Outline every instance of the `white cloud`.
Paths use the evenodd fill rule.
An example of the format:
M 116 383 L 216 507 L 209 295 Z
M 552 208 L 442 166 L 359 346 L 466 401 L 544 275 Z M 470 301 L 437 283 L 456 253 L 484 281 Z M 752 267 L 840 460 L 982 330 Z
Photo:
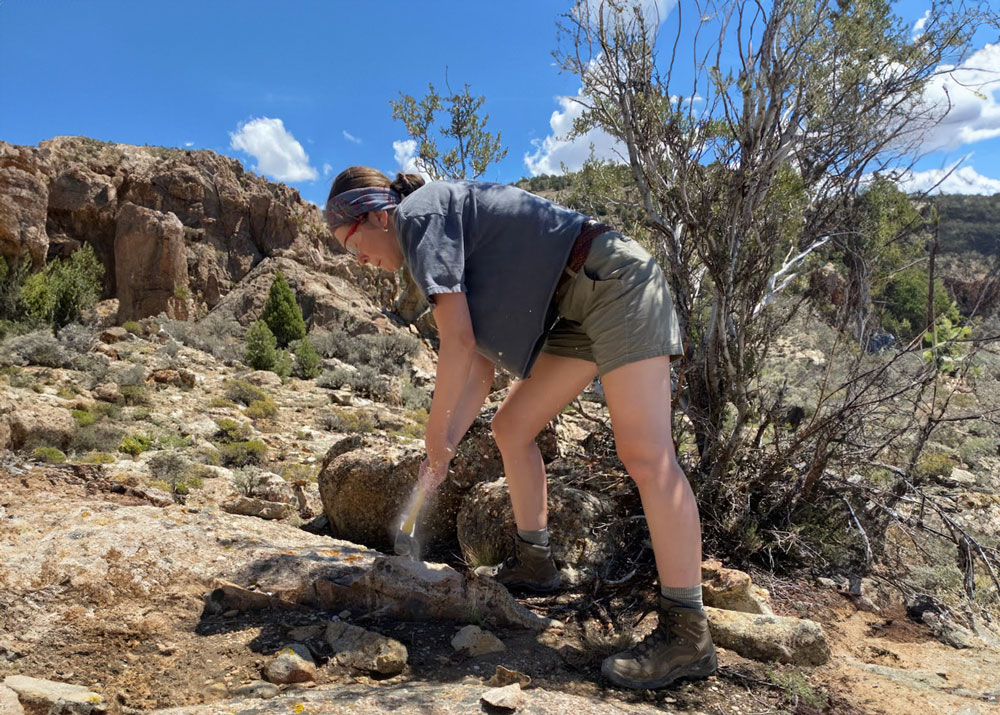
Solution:
M 194 143 L 193 141 L 188 141 L 184 143 L 185 148 L 186 147 L 191 147 L 195 144 Z
M 574 120 L 582 115 L 584 108 L 577 100 L 587 99 L 580 94 L 575 97 L 561 96 L 557 98 L 561 109 L 554 111 L 550 118 L 551 133 L 543 139 L 532 141 L 535 151 L 524 155 L 523 160 L 526 167 L 533 177 L 542 174 L 561 174 L 565 171 L 578 171 L 591 155 L 598 159 L 616 162 L 625 161 L 626 150 L 623 144 L 602 130 L 593 129 L 580 136 L 568 138 L 573 126 Z M 648 27 L 655 28 L 662 24 L 677 4 L 677 0 L 640 0 L 643 17 Z M 613 12 L 607 4 L 592 2 L 577 3 L 573 11 L 579 13 L 588 12 L 592 23 L 596 25 L 597 19 L 594 14 L 599 7 L 606 13 Z M 591 67 L 597 66 L 600 61 L 599 56 L 591 60 Z M 605 22 L 612 22 L 607 16 Z
M 906 192 L 921 192 L 967 194 L 975 194 L 992 195 L 1000 192 L 1000 179 L 992 179 L 978 173 L 970 166 L 955 167 L 962 162 L 957 162 L 949 167 L 941 169 L 934 169 L 917 172 L 909 172 L 900 178 L 900 185 Z
M 282 181 L 295 181 L 314 180 L 318 178 L 318 172 L 310 165 L 308 156 L 300 143 L 285 128 L 281 119 L 264 117 L 239 124 L 236 132 L 230 132 L 231 148 L 247 153 L 257 160 L 255 171 Z
M 931 11 L 929 8 L 922 17 L 916 21 L 912 29 L 912 34 L 914 38 L 918 37 L 921 33 L 926 24 L 930 17 Z
M 938 116 L 947 110 L 943 119 L 931 129 L 925 139 L 923 148 L 927 151 L 952 150 L 964 145 L 1000 136 L 1000 44 L 989 44 L 975 52 L 960 67 L 944 66 L 937 68 L 940 73 L 927 84 L 922 100 L 924 106 L 938 108 Z
M 578 171 L 592 154 L 599 159 L 622 162 L 625 150 L 624 145 L 601 129 L 592 129 L 585 134 L 571 139 L 566 138 L 572 129 L 574 120 L 582 115 L 584 108 L 577 100 L 583 97 L 578 94 L 576 98 L 563 96 L 557 98 L 562 109 L 553 112 L 550 118 L 550 127 L 553 132 L 542 140 L 534 140 L 535 152 L 524 154 L 524 164 L 533 177 L 542 174 L 561 174 L 565 171 Z
M 398 166 L 398 171 L 413 173 L 418 171 L 416 155 L 417 147 L 417 141 L 410 139 L 410 140 L 393 141 L 394 158 Z
M 362 140 L 352 135 L 345 130 L 342 131 L 342 132 L 345 139 L 353 143 L 361 145 Z
M 324 178 L 329 177 L 332 173 L 333 169 L 332 165 L 328 163 L 324 163 L 322 167 L 322 174 Z

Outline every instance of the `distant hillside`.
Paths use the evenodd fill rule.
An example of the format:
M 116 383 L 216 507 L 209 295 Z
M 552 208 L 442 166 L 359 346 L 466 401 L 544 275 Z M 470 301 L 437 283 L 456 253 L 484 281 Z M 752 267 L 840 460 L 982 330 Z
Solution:
M 952 253 L 974 251 L 987 255 L 1000 254 L 1000 193 L 989 197 L 977 195 L 944 195 L 934 198 L 940 217 L 940 245 L 942 251 Z

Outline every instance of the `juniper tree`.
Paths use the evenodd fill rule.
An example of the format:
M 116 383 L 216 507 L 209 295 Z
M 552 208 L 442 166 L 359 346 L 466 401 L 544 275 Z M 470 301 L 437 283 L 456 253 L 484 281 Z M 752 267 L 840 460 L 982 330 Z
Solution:
M 302 313 L 296 301 L 295 295 L 282 273 L 278 270 L 271 285 L 270 290 L 262 311 L 261 320 L 265 321 L 276 339 L 279 347 L 285 347 L 294 341 L 304 338 L 306 334 L 306 328 Z

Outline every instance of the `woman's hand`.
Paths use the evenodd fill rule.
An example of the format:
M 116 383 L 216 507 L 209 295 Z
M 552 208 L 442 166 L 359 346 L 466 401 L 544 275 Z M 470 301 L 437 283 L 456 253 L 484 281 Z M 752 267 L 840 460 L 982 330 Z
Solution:
M 433 492 L 446 476 L 448 469 L 448 465 L 447 461 L 443 466 L 438 466 L 438 468 L 432 468 L 429 457 L 421 463 L 418 474 L 418 485 L 422 487 L 427 493 Z

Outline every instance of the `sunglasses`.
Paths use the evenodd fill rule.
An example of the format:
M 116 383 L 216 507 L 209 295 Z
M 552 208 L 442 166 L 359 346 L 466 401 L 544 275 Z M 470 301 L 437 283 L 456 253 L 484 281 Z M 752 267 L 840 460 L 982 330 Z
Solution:
M 359 254 L 359 247 L 355 244 L 349 244 L 348 241 L 358 228 L 365 218 L 366 214 L 362 214 L 353 224 L 348 232 L 345 236 L 343 241 L 343 245 L 346 251 L 352 256 L 357 257 Z

